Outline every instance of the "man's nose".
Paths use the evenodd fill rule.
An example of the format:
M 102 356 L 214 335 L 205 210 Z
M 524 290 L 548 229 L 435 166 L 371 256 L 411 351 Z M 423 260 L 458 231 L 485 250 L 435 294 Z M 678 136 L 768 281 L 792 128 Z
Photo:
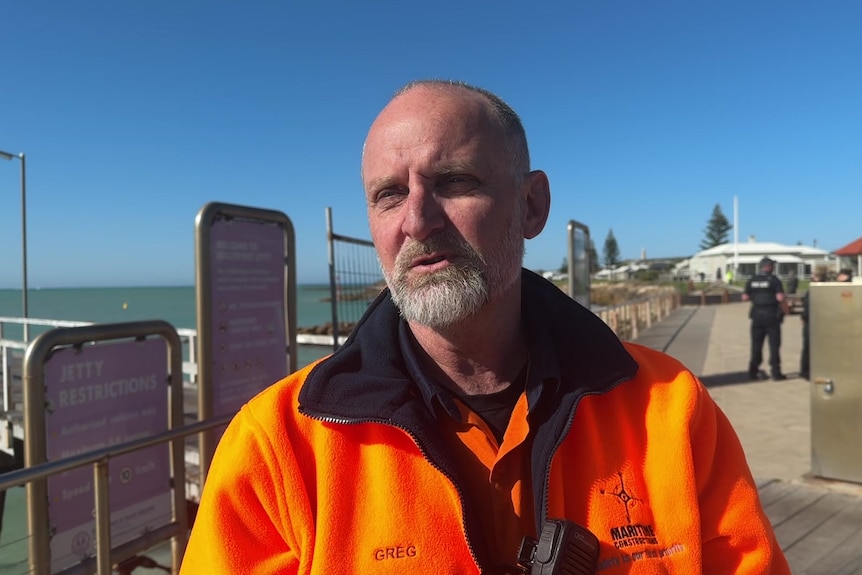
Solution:
M 410 189 L 405 207 L 406 212 L 402 224 L 402 230 L 404 234 L 418 241 L 422 241 L 442 229 L 445 225 L 445 212 L 439 197 L 430 190 L 420 186 Z

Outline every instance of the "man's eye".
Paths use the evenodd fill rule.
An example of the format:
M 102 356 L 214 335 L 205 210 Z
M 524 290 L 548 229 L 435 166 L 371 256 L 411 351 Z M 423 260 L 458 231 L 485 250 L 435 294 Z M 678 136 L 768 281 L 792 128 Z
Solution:
M 441 181 L 441 187 L 445 192 L 454 193 L 462 193 L 472 190 L 478 186 L 478 181 L 473 177 L 467 175 L 460 174 L 448 176 Z
M 378 203 L 382 202 L 385 203 L 390 203 L 397 200 L 402 197 L 406 195 L 406 190 L 400 189 L 402 188 L 389 188 L 381 190 L 376 194 L 375 198 L 375 202 Z

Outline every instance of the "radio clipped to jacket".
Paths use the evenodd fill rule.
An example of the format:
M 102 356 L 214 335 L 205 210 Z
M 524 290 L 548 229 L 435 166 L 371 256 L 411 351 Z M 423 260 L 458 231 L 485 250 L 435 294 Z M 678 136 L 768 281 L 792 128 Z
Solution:
M 550 519 L 544 523 L 538 541 L 530 537 L 523 538 L 518 555 L 518 564 L 524 568 L 525 575 L 591 575 L 595 573 L 599 552 L 599 543 L 597 537 L 586 528 L 568 520 Z

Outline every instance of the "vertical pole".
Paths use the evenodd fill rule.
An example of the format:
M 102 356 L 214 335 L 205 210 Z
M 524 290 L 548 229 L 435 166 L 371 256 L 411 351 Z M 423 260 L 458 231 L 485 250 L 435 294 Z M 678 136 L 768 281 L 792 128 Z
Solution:
M 26 169 L 25 154 L 20 152 L 19 157 L 21 164 L 21 208 L 22 230 L 22 303 L 24 324 L 23 325 L 23 339 L 25 343 L 29 341 L 28 306 L 28 284 L 27 255 L 26 209 Z
M 111 575 L 111 516 L 109 490 L 109 471 L 108 458 L 106 457 L 93 464 L 93 472 L 95 498 L 96 540 L 97 571 L 98 575 Z
M 739 240 L 738 231 L 739 227 L 738 220 L 738 200 L 737 196 L 734 196 L 733 201 L 733 211 L 734 223 L 733 227 L 734 231 L 734 251 L 733 274 L 733 282 L 737 281 L 738 271 L 738 244 Z
M 567 244 L 568 286 L 567 284 L 569 298 L 576 299 L 576 280 L 575 275 L 576 271 L 575 260 L 576 255 L 575 248 L 575 235 L 574 222 L 570 220 L 567 226 Z
M 22 366 L 22 380 L 24 400 L 24 436 L 28 439 L 24 442 L 25 454 L 25 467 L 32 467 L 47 461 L 46 423 L 45 418 L 46 410 L 44 364 L 40 361 L 30 360 L 27 353 Z M 50 528 L 49 521 L 47 477 L 31 481 L 25 485 L 27 502 L 28 544 L 28 575 L 50 575 L 51 569 Z M 28 351 L 35 351 L 32 345 Z
M 177 574 L 187 545 L 188 520 L 186 494 L 185 439 L 180 437 L 170 441 L 170 452 L 173 483 L 173 492 L 172 519 L 180 526 L 179 533 L 171 537 L 172 573 Z M 169 428 L 174 429 L 184 426 L 184 404 L 182 358 L 182 342 L 175 332 L 167 331 L 162 335 L 168 346 L 170 375 L 169 416 Z M 190 350 L 194 347 L 190 343 Z
M 334 242 L 332 220 L 332 208 L 327 206 L 326 211 L 327 239 L 328 247 L 330 287 L 333 343 L 333 351 L 337 350 L 339 346 L 338 292 L 336 281 L 337 279 L 335 265 Z

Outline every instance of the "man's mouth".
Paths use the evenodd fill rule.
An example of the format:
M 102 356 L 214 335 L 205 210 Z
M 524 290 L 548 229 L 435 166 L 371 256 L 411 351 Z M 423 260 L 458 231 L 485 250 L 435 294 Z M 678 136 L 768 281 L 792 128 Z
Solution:
M 415 261 L 412 267 L 427 266 L 433 265 L 445 260 L 447 258 L 442 255 L 435 255 L 433 256 L 419 259 Z

